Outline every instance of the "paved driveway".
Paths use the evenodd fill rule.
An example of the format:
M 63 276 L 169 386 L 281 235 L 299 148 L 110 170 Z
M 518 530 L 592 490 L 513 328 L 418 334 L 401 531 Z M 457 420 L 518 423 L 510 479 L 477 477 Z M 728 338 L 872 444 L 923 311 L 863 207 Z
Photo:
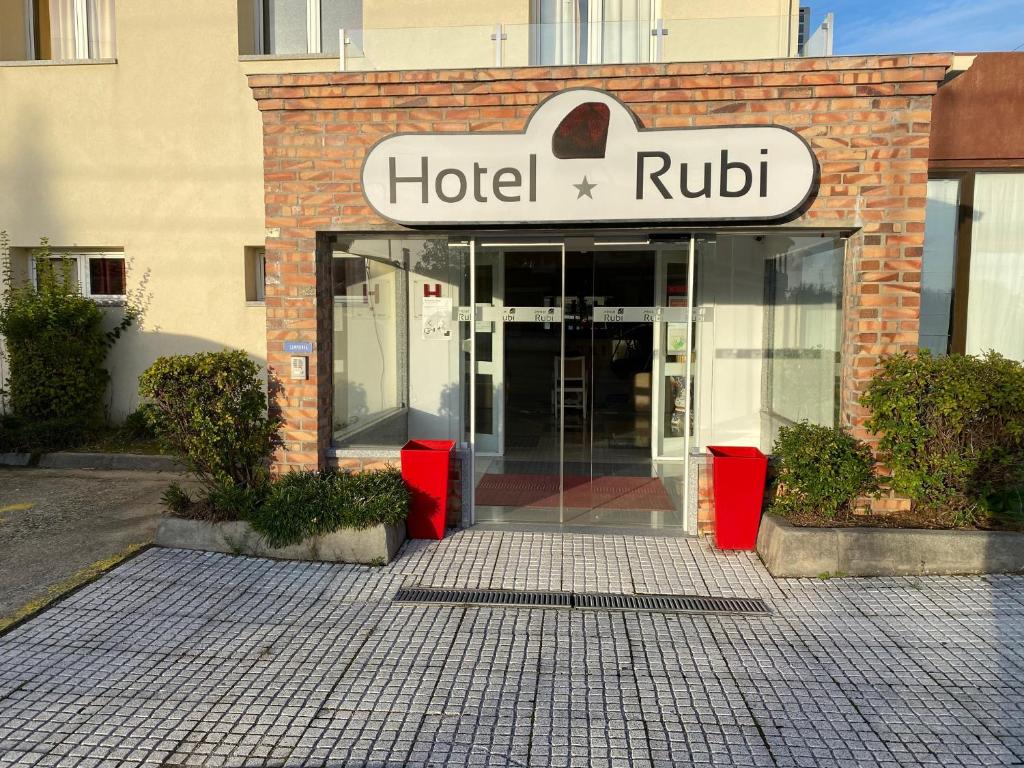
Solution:
M 1011 766 L 1024 759 L 1024 577 L 772 581 L 750 554 L 721 555 L 695 540 L 470 531 L 438 543 L 412 542 L 388 568 L 276 562 L 173 550 L 149 550 L 0 640 L 0 765 L 193 765 L 268 766 L 429 765 Z M 399 585 L 412 584 L 623 592 L 681 592 L 764 597 L 774 612 L 768 617 L 395 605 L 389 599 Z
M 45 596 L 54 585 L 73 581 L 77 575 L 132 548 L 152 541 L 160 511 L 160 495 L 170 481 L 179 477 L 166 473 L 129 471 L 57 470 L 19 468 L 0 468 L 0 624 L 23 606 Z

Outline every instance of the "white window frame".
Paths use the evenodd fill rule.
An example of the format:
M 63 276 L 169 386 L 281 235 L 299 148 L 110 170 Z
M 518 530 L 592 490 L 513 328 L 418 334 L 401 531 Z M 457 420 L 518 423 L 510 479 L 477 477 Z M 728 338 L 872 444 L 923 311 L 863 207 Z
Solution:
M 33 0 L 24 0 L 26 57 L 26 60 L 32 61 L 36 59 L 35 40 L 35 5 Z
M 256 300 L 260 302 L 265 302 L 266 270 L 266 253 L 265 249 L 261 249 L 256 252 L 255 258 L 256 276 L 255 290 Z
M 306 0 L 306 16 L 307 54 L 322 54 L 321 27 L 321 0 Z M 266 50 L 265 18 L 263 8 L 264 0 L 254 0 L 254 19 L 256 50 L 262 55 L 279 55 L 275 52 Z M 298 54 L 286 54 L 281 54 L 285 56 Z
M 89 40 L 88 0 L 73 0 L 74 36 L 74 59 L 79 60 L 90 60 Z M 36 0 L 24 0 L 26 60 L 31 61 L 36 60 L 35 29 L 35 12 Z M 258 1 L 257 6 L 261 7 L 262 3 Z
M 51 252 L 49 259 L 56 261 L 65 258 L 75 262 L 75 271 L 80 292 L 84 296 L 100 303 L 115 304 L 124 303 L 127 294 L 93 294 L 91 290 L 89 270 L 89 260 L 96 258 L 125 261 L 125 256 L 123 252 L 109 252 L 89 251 L 67 252 Z M 36 257 L 30 257 L 30 279 L 33 286 L 37 285 Z M 127 284 L 127 267 L 125 263 L 125 275 Z
M 245 277 L 246 305 L 261 305 L 265 303 L 266 269 L 266 251 L 265 247 L 246 246 L 245 250 Z M 250 286 L 252 291 L 250 299 Z

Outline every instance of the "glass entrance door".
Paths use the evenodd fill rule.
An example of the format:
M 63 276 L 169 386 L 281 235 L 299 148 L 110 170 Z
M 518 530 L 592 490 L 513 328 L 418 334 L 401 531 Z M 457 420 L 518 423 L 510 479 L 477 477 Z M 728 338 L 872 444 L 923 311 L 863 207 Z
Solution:
M 598 246 L 591 252 L 569 252 L 566 256 L 566 360 L 579 359 L 586 373 L 587 413 L 565 409 L 565 521 L 566 525 L 638 528 L 683 528 L 686 495 L 685 452 L 681 437 L 665 440 L 666 425 L 688 407 L 677 377 L 666 376 L 666 359 L 673 374 L 679 363 L 688 314 L 687 307 L 688 242 L 656 246 L 646 243 Z M 666 356 L 666 339 L 676 347 Z
M 561 242 L 493 243 L 477 241 L 473 258 L 474 319 L 474 518 L 476 522 L 563 523 L 563 404 L 561 400 L 564 335 L 562 309 L 564 302 L 564 247 Z
M 563 242 L 505 243 L 476 242 L 473 257 L 474 346 L 473 369 L 474 518 L 476 522 L 545 523 L 576 527 L 684 528 L 687 492 L 686 450 L 691 388 L 686 385 L 692 336 L 689 299 L 691 247 L 688 240 L 670 244 L 595 245 L 592 250 L 567 250 Z

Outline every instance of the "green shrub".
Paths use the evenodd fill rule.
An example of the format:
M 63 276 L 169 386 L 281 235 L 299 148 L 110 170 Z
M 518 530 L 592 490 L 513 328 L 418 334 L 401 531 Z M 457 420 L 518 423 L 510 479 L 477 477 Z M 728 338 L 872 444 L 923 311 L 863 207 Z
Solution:
M 246 485 L 226 479 L 221 479 L 204 488 L 199 504 L 203 518 L 212 521 L 247 519 L 260 505 L 267 491 L 265 484 Z
M 162 445 L 202 481 L 208 493 L 219 499 L 224 495 L 224 483 L 256 488 L 266 483 L 269 471 L 269 461 L 277 443 L 278 421 L 268 417 L 266 396 L 257 365 L 242 351 L 223 351 L 158 358 L 140 377 L 140 394 L 152 401 L 151 422 Z
M 840 428 L 814 425 L 804 421 L 794 425 L 781 428 L 773 450 L 777 465 L 777 491 L 772 502 L 771 511 L 783 515 L 820 515 L 829 519 L 852 512 L 852 505 L 857 497 L 877 493 L 878 481 L 874 471 L 874 460 L 869 447 Z
M 258 487 L 239 485 L 231 481 L 218 481 L 207 487 L 202 488 L 195 497 L 177 483 L 171 483 L 161 495 L 161 501 L 166 509 L 175 517 L 212 522 L 218 522 L 245 519 L 259 506 L 266 491 L 266 487 Z
M 1024 474 L 1024 365 L 991 352 L 982 357 L 957 355 L 933 358 L 926 350 L 914 356 L 903 354 L 884 360 L 860 401 L 873 412 L 865 425 L 880 436 L 879 457 L 892 471 L 891 487 L 912 499 L 916 507 L 946 519 L 951 525 L 971 525 L 988 512 L 988 500 L 1020 485 Z
M 135 440 L 150 440 L 156 438 L 155 424 L 158 417 L 158 413 L 155 407 L 149 403 L 145 403 L 126 417 L 120 429 L 125 437 Z
M 1019 530 L 1024 530 L 1024 478 L 1022 478 L 1020 485 L 989 494 L 986 498 L 985 505 L 990 514 L 1000 523 Z
M 26 419 L 16 416 L 1 416 L 0 421 L 0 452 L 22 452 L 35 453 L 56 451 L 85 444 L 94 438 L 100 429 L 100 425 L 92 420 L 83 420 L 77 416 L 42 419 L 30 418 Z
M 0 233 L 0 255 L 3 261 L 3 279 L 8 289 L 0 304 L 0 334 L 5 337 L 10 371 L 5 387 L 12 415 L 21 420 L 41 423 L 39 428 L 7 425 L 4 429 L 10 442 L 30 442 L 26 449 L 47 450 L 73 446 L 104 421 L 103 402 L 110 376 L 103 366 L 109 350 L 124 329 L 134 322 L 138 312 L 127 305 L 121 323 L 112 330 L 104 331 L 104 313 L 94 301 L 82 296 L 71 274 L 73 267 L 71 260 L 51 258 L 50 248 L 45 238 L 33 253 L 37 282 L 15 282 L 12 275 L 6 234 Z
M 274 548 L 297 543 L 309 537 L 328 533 L 344 528 L 362 529 L 381 524 L 392 524 L 404 519 L 408 513 L 409 494 L 398 470 L 391 469 L 354 474 L 340 473 L 334 470 L 315 472 L 294 472 L 279 477 L 272 483 L 262 504 L 252 511 L 248 519 L 255 530 Z
M 175 515 L 179 517 L 187 517 L 193 504 L 193 501 L 189 493 L 182 488 L 178 482 L 172 482 L 161 495 L 161 500 L 165 507 Z

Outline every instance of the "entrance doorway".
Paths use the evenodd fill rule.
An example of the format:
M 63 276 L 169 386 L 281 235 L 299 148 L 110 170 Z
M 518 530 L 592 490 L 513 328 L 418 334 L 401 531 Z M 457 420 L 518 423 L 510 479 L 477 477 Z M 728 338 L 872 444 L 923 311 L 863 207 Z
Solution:
M 686 459 L 692 402 L 692 326 L 691 292 L 695 248 L 688 239 L 669 243 L 475 242 L 472 257 L 474 381 L 471 423 L 474 452 L 474 522 L 547 524 L 685 530 L 689 486 Z

